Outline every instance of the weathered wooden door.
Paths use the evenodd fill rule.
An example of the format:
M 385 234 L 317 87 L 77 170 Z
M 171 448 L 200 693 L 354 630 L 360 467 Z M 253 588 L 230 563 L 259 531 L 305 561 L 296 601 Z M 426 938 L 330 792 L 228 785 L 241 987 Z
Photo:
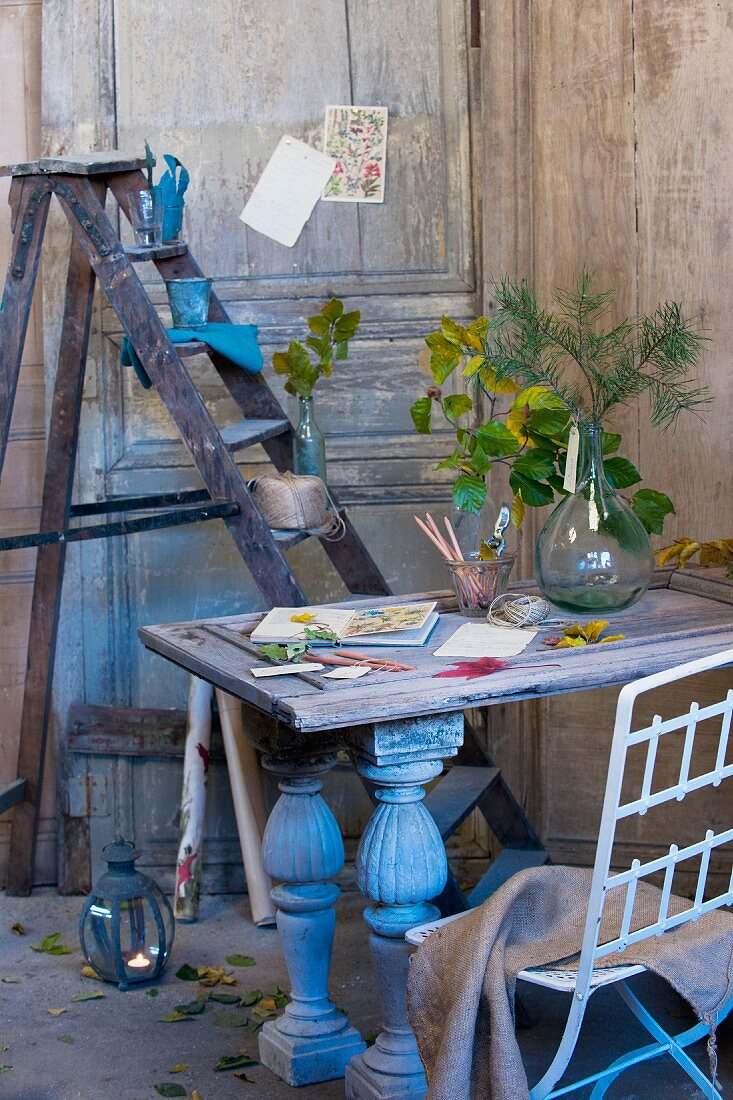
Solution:
M 44 130 L 47 153 L 114 147 L 141 151 L 146 137 L 156 153 L 173 152 L 191 172 L 184 236 L 235 320 L 257 323 L 271 382 L 271 353 L 304 334 L 304 317 L 333 294 L 363 312 L 359 343 L 317 394 L 318 418 L 327 435 L 330 479 L 389 581 L 402 592 L 446 586 L 440 561 L 414 528 L 412 512 L 445 505 L 448 481 L 433 468 L 448 446 L 445 438 L 415 436 L 408 409 L 425 384 L 417 361 L 423 338 L 446 313 L 463 318 L 475 315 L 477 282 L 471 129 L 474 85 L 465 0 L 251 0 L 202 4 L 196 0 L 46 0 L 44 7 Z M 56 695 L 56 723 L 62 729 L 70 701 L 164 706 L 183 703 L 186 679 L 137 644 L 137 625 L 260 608 L 263 602 L 220 523 L 75 547 L 70 557 Z M 385 204 L 320 203 L 292 250 L 246 228 L 237 217 L 281 135 L 287 132 L 320 148 L 325 105 L 344 103 L 385 105 L 390 109 Z M 155 393 L 141 390 L 132 373 L 118 366 L 120 324 L 105 302 L 100 302 L 86 397 L 78 482 L 86 499 L 198 485 L 194 469 Z M 158 783 L 156 765 L 146 763 L 146 782 L 132 781 L 133 764 L 117 766 L 116 809 L 105 806 L 108 822 L 135 828 L 142 846 L 151 828 L 168 842 L 172 864 L 175 836 L 176 787 Z M 344 591 L 318 545 L 303 544 L 291 556 L 311 598 L 335 598 Z M 210 377 L 200 374 L 201 385 L 221 421 L 237 419 Z M 346 831 L 358 834 L 359 821 L 348 821 L 356 802 L 336 792 Z M 141 273 L 156 303 L 165 303 L 163 285 L 153 269 Z M 56 255 L 47 268 L 49 310 L 61 267 Z M 264 453 L 244 459 L 253 475 L 263 466 Z M 282 394 L 288 413 L 296 415 L 292 400 Z

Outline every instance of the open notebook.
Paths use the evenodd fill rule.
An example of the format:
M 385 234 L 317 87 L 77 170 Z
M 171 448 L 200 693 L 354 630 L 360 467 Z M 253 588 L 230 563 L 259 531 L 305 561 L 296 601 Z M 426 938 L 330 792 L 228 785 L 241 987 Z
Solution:
M 439 618 L 435 601 L 394 606 L 388 606 L 351 610 L 330 607 L 276 608 L 269 612 L 251 634 L 251 640 L 256 643 L 284 643 L 303 640 L 315 644 L 339 644 L 352 639 L 360 645 L 417 646 L 425 644 Z M 333 637 L 317 637 L 319 631 L 330 631 Z

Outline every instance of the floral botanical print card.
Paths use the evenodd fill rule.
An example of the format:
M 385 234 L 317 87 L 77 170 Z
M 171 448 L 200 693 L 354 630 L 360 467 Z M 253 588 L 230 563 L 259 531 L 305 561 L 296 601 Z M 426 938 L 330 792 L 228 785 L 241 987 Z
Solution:
M 384 191 L 388 108 L 375 106 L 330 106 L 326 107 L 324 146 L 325 155 L 336 158 L 334 170 L 323 191 L 322 198 L 328 201 L 380 203 L 384 201 Z

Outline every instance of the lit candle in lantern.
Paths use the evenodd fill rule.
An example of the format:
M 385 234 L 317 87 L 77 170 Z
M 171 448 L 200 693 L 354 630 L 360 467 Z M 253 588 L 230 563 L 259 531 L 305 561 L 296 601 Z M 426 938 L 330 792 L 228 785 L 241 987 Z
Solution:
M 147 968 L 151 965 L 151 961 L 142 954 L 142 952 L 138 952 L 136 956 L 128 960 L 127 965 L 129 967 L 142 969 Z

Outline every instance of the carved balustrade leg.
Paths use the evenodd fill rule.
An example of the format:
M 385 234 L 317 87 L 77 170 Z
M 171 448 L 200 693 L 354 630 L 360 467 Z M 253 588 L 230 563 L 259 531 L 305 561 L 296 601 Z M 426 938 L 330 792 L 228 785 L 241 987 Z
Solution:
M 327 985 L 335 927 L 334 904 L 341 890 L 329 880 L 341 870 L 344 860 L 343 842 L 335 819 L 320 793 L 323 775 L 335 764 L 335 756 L 328 755 L 317 758 L 284 763 L 266 757 L 264 766 L 282 777 L 278 787 L 282 793 L 268 820 L 263 843 L 264 867 L 277 884 L 270 894 L 277 908 L 277 925 L 291 983 L 291 1000 L 283 1015 L 264 1024 L 258 1041 L 261 1061 L 290 1085 L 303 1085 L 341 1077 L 350 1059 L 366 1048 L 363 1040 L 329 998 Z
M 352 1059 L 345 1074 L 347 1100 L 419 1100 L 426 1095 L 426 1082 L 415 1039 L 407 1017 L 406 983 L 410 949 L 404 940 L 404 933 L 415 925 L 439 917 L 439 910 L 428 902 L 442 892 L 447 878 L 447 861 L 439 829 L 422 803 L 425 793 L 423 785 L 441 774 L 444 759 L 455 755 L 463 739 L 463 714 L 389 722 L 355 730 L 349 736 L 359 773 L 377 784 L 376 797 L 379 803 L 363 835 L 357 856 L 358 887 L 377 904 L 365 909 L 364 918 L 371 931 L 370 944 L 383 1010 L 383 1029 L 372 1047 Z

